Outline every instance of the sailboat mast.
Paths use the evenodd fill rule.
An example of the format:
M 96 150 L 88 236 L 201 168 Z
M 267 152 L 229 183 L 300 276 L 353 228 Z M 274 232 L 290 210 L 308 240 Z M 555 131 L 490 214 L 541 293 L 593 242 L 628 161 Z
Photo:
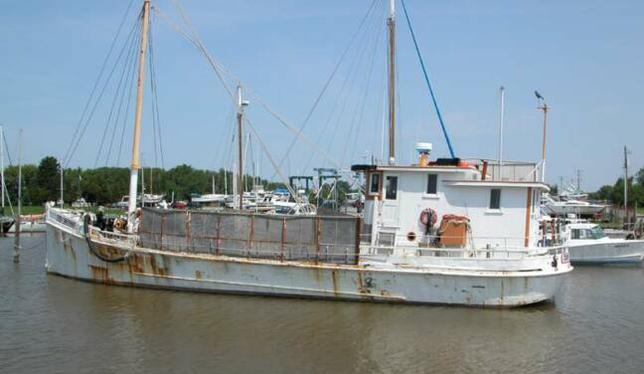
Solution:
M 388 97 L 389 119 L 389 164 L 395 164 L 395 84 L 396 86 L 395 75 L 396 40 L 395 33 L 396 29 L 395 14 L 395 0 L 390 0 L 389 7 L 389 15 L 387 19 L 388 35 Z
M 238 177 L 237 185 L 239 197 L 239 209 L 242 210 L 243 208 L 243 141 L 243 109 L 244 103 L 242 97 L 242 89 L 241 85 L 237 85 L 237 111 L 238 139 L 238 172 L 237 179 Z
M 144 0 L 142 20 L 142 27 L 139 57 L 139 63 L 137 87 L 137 94 L 135 114 L 134 131 L 132 151 L 132 157 L 130 177 L 130 186 L 128 208 L 128 231 L 132 232 L 134 221 L 134 216 L 136 208 L 138 173 L 140 166 L 140 145 L 141 123 L 143 96 L 145 69 L 145 65 L 146 53 L 148 45 L 148 32 L 150 0 Z
M 0 169 L 1 191 L 1 202 L 3 210 L 3 215 L 4 213 L 5 201 L 5 189 L 4 166 L 4 130 L 2 126 L 0 126 Z

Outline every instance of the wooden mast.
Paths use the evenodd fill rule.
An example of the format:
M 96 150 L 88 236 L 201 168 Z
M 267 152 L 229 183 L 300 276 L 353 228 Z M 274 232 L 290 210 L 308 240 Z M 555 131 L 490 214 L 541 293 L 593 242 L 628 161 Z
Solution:
M 136 208 L 137 192 L 138 173 L 140 166 L 140 145 L 141 123 L 143 96 L 145 69 L 145 65 L 146 53 L 148 45 L 148 33 L 150 0 L 144 0 L 142 20 L 142 27 L 139 57 L 139 63 L 137 87 L 137 94 L 135 115 L 131 165 L 130 180 L 130 186 L 128 208 L 128 231 L 132 232 L 134 221 L 134 216 Z
M 241 85 L 237 85 L 237 110 L 238 144 L 238 161 L 237 190 L 239 198 L 239 210 L 241 211 L 243 208 L 243 193 L 244 189 L 243 180 L 243 134 L 243 117 L 244 107 L 248 105 L 248 102 L 243 100 L 242 95 L 242 89 Z
M 395 33 L 396 29 L 395 14 L 395 0 L 390 0 L 389 15 L 387 19 L 388 35 L 388 97 L 389 119 L 389 164 L 395 164 L 395 84 L 396 86 L 395 75 L 396 70 L 395 65 L 396 42 Z

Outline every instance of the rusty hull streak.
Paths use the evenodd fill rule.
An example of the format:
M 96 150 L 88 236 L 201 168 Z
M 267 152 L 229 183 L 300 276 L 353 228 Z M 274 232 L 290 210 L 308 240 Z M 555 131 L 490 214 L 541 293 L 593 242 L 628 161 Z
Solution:
M 334 296 L 338 296 L 337 273 L 337 271 L 336 270 L 332 270 L 331 274 L 333 290 Z
M 100 282 L 105 284 L 109 284 L 110 282 L 109 276 L 107 268 L 101 267 L 99 266 L 89 265 L 92 275 L 93 279 Z
M 71 244 L 71 239 L 70 237 L 67 241 L 65 237 L 68 236 L 61 231 L 59 240 L 63 245 L 64 250 L 69 253 L 70 256 L 75 263 L 76 261 L 76 254 L 74 249 Z

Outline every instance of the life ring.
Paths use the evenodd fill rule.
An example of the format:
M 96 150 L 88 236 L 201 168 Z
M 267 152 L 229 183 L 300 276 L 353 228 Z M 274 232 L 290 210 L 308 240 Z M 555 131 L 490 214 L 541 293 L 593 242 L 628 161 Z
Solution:
M 436 224 L 437 220 L 437 215 L 436 211 L 431 208 L 426 208 L 421 212 L 420 216 L 420 220 L 422 224 L 429 228 L 433 227 Z
M 126 229 L 127 223 L 126 219 L 118 218 L 114 221 L 114 228 L 115 228 L 122 231 Z

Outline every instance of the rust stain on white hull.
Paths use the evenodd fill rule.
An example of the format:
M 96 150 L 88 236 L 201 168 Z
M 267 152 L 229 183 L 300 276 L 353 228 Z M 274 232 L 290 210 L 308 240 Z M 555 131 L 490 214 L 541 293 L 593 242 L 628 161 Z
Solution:
M 153 250 L 138 247 L 126 249 L 103 243 L 95 242 L 96 250 L 107 256 L 128 254 L 124 261 L 113 263 L 105 262 L 92 254 L 85 238 L 80 234 L 55 223 L 47 223 L 47 255 L 46 270 L 51 273 L 84 280 L 108 284 L 220 293 L 252 294 L 277 296 L 378 302 L 444 304 L 490 307 L 514 307 L 541 302 L 552 298 L 568 271 L 541 274 L 514 272 L 482 272 L 466 274 L 457 270 L 436 269 L 432 270 L 413 268 L 379 269 L 364 265 L 315 264 L 311 262 L 266 260 Z

